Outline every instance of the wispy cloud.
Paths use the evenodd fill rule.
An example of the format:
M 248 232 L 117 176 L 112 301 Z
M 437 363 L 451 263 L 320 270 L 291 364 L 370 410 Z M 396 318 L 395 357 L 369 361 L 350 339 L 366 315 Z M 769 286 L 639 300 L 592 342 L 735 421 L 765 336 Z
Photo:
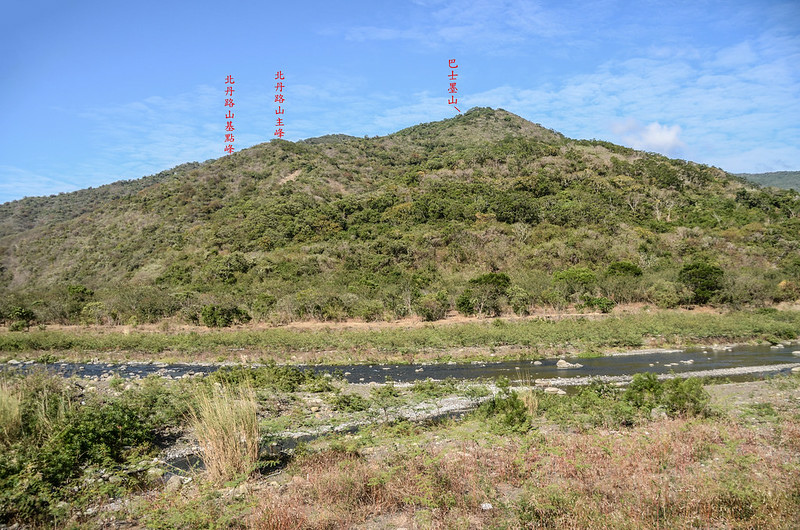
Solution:
M 0 165 L 0 203 L 28 196 L 34 196 L 49 195 L 67 191 L 75 191 L 81 187 L 67 180 L 54 178 L 31 172 L 14 166 Z
M 550 7 L 546 9 L 537 2 L 521 0 L 477 0 L 466 3 L 453 0 L 428 2 L 413 0 L 412 3 L 425 10 L 423 16 L 415 17 L 403 27 L 364 25 L 344 29 L 344 35 L 347 40 L 364 41 L 409 40 L 428 47 L 457 43 L 461 45 L 478 43 L 489 51 L 496 48 L 498 44 L 520 42 L 533 38 L 554 38 L 577 33 L 572 24 L 576 15 L 567 16 L 570 10 Z

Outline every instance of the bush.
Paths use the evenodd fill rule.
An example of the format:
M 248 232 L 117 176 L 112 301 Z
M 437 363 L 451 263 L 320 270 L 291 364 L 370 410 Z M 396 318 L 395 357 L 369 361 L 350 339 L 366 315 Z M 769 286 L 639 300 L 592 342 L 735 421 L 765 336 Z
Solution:
M 723 288 L 723 282 L 724 272 L 721 268 L 702 262 L 694 262 L 684 266 L 679 273 L 679 280 L 692 290 L 694 294 L 693 299 L 694 303 L 704 304 L 708 302 L 715 293 Z
M 421 316 L 424 321 L 434 321 L 443 319 L 446 315 L 449 305 L 447 291 L 439 291 L 438 293 L 426 295 L 420 298 L 417 302 L 417 313 Z
M 710 397 L 703 387 L 700 379 L 694 378 L 683 379 L 679 378 L 670 379 L 663 382 L 659 381 L 656 375 L 651 373 L 636 374 L 623 395 L 623 399 L 640 409 L 651 410 L 657 407 L 662 407 L 670 416 L 685 415 L 696 415 L 705 414 Z
M 84 464 L 105 464 L 122 462 L 127 452 L 131 447 L 140 446 L 152 441 L 152 434 L 134 409 L 120 400 L 113 400 L 102 403 L 98 402 L 90 402 L 85 406 L 71 410 L 65 418 L 65 425 L 45 442 L 39 457 L 42 475 L 48 483 L 57 486 L 76 476 Z
M 475 315 L 475 293 L 470 289 L 465 289 L 457 298 L 455 303 L 457 311 L 466 316 Z
M 500 312 L 500 301 L 502 297 L 506 296 L 511 283 L 509 276 L 504 273 L 486 273 L 470 280 L 469 283 L 475 294 L 475 310 L 482 315 L 499 316 Z
M 605 273 L 610 276 L 640 276 L 644 273 L 639 266 L 627 261 L 618 261 L 610 264 Z
M 604 313 L 608 313 L 612 311 L 616 304 L 613 300 L 605 297 L 585 297 L 584 302 L 585 306 L 589 308 L 598 310 Z
M 531 428 L 531 419 L 529 413 L 529 408 L 516 391 L 511 390 L 509 381 L 505 378 L 501 378 L 497 380 L 497 385 L 500 390 L 493 398 L 486 401 L 479 407 L 479 412 L 488 418 L 493 418 L 498 422 L 498 426 L 501 431 L 520 432 L 528 432 Z
M 25 321 L 16 321 L 11 323 L 11 325 L 9 325 L 9 331 L 15 332 L 16 331 L 24 331 L 28 329 L 29 329 L 29 323 Z
M 530 294 L 524 289 L 518 286 L 513 286 L 508 289 L 507 294 L 509 301 L 509 303 L 514 313 L 520 316 L 524 316 L 529 314 L 529 309 L 532 302 Z
M 203 307 L 200 314 L 200 320 L 202 324 L 208 327 L 228 327 L 235 323 L 245 323 L 251 320 L 250 316 L 246 311 L 234 306 L 222 306 L 212 304 Z
M 364 411 L 369 408 L 369 401 L 357 394 L 337 394 L 332 398 L 331 403 L 334 409 L 335 410 L 343 412 L 355 412 Z
M 596 282 L 597 278 L 593 271 L 584 267 L 573 267 L 565 270 L 558 271 L 553 274 L 553 279 L 557 282 L 563 284 L 567 291 L 567 294 L 580 293 L 584 292 L 592 285 Z

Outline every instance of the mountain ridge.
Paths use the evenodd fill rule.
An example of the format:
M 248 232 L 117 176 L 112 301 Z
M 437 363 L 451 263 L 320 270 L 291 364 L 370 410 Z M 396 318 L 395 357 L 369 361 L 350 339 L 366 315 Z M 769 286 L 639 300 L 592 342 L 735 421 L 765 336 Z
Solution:
M 93 315 L 104 321 L 150 320 L 168 317 L 195 319 L 208 304 L 235 306 L 259 319 L 389 318 L 425 310 L 424 304 L 456 308 L 458 299 L 481 273 L 508 272 L 513 285 L 525 293 L 517 304 L 508 296 L 499 311 L 536 305 L 584 303 L 587 297 L 674 305 L 692 300 L 691 289 L 677 277 L 681 266 L 699 260 L 726 270 L 728 279 L 745 273 L 759 288 L 743 289 L 741 281 L 727 285 L 727 302 L 758 303 L 794 295 L 777 284 L 796 281 L 791 254 L 797 247 L 799 196 L 796 192 L 757 189 L 719 169 L 594 140 L 573 140 L 500 109 L 477 108 L 450 119 L 413 126 L 385 136 L 370 138 L 332 135 L 296 142 L 273 140 L 212 161 L 185 164 L 142 180 L 48 200 L 25 200 L 0 206 L 10 213 L 0 224 L 0 307 L 36 306 L 43 321 L 73 322 Z M 606 269 L 619 261 L 641 268 L 641 278 L 622 289 Z M 558 273 L 575 268 L 588 270 L 595 278 L 588 282 L 559 279 Z M 771 242 L 749 241 L 757 234 Z

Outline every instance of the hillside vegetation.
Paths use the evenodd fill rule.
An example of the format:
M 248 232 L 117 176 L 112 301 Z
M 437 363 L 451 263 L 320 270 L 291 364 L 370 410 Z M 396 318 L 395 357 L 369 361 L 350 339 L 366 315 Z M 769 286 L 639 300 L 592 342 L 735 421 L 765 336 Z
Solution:
M 274 140 L 210 162 L 186 164 L 149 178 L 51 197 L 26 199 L 0 205 L 0 317 L 17 330 L 35 323 L 142 323 L 174 318 L 216 327 L 254 320 L 281 322 L 297 320 L 388 319 L 414 315 L 433 321 L 454 310 L 467 314 L 527 313 L 537 306 L 560 308 L 576 305 L 607 312 L 617 303 L 641 302 L 669 308 L 684 304 L 765 305 L 800 297 L 800 193 L 790 190 L 760 189 L 715 168 L 638 151 L 600 141 L 572 140 L 505 111 L 480 108 L 451 119 L 411 127 L 383 137 L 363 138 L 335 135 L 297 142 Z
M 745 173 L 735 174 L 740 177 L 763 186 L 770 186 L 789 189 L 800 190 L 800 171 L 777 171 L 779 172 L 756 173 Z

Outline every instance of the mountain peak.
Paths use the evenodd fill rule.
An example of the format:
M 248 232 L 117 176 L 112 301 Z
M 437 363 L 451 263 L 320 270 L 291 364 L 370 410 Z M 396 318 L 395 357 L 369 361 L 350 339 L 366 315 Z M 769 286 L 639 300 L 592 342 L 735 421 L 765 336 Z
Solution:
M 424 123 L 401 130 L 389 136 L 404 137 L 415 140 L 424 139 L 430 141 L 436 140 L 463 145 L 478 143 L 500 141 L 509 135 L 516 136 L 521 136 L 546 142 L 560 142 L 566 138 L 561 134 L 525 119 L 501 108 L 495 109 L 488 107 L 473 107 L 463 114 L 442 121 Z

